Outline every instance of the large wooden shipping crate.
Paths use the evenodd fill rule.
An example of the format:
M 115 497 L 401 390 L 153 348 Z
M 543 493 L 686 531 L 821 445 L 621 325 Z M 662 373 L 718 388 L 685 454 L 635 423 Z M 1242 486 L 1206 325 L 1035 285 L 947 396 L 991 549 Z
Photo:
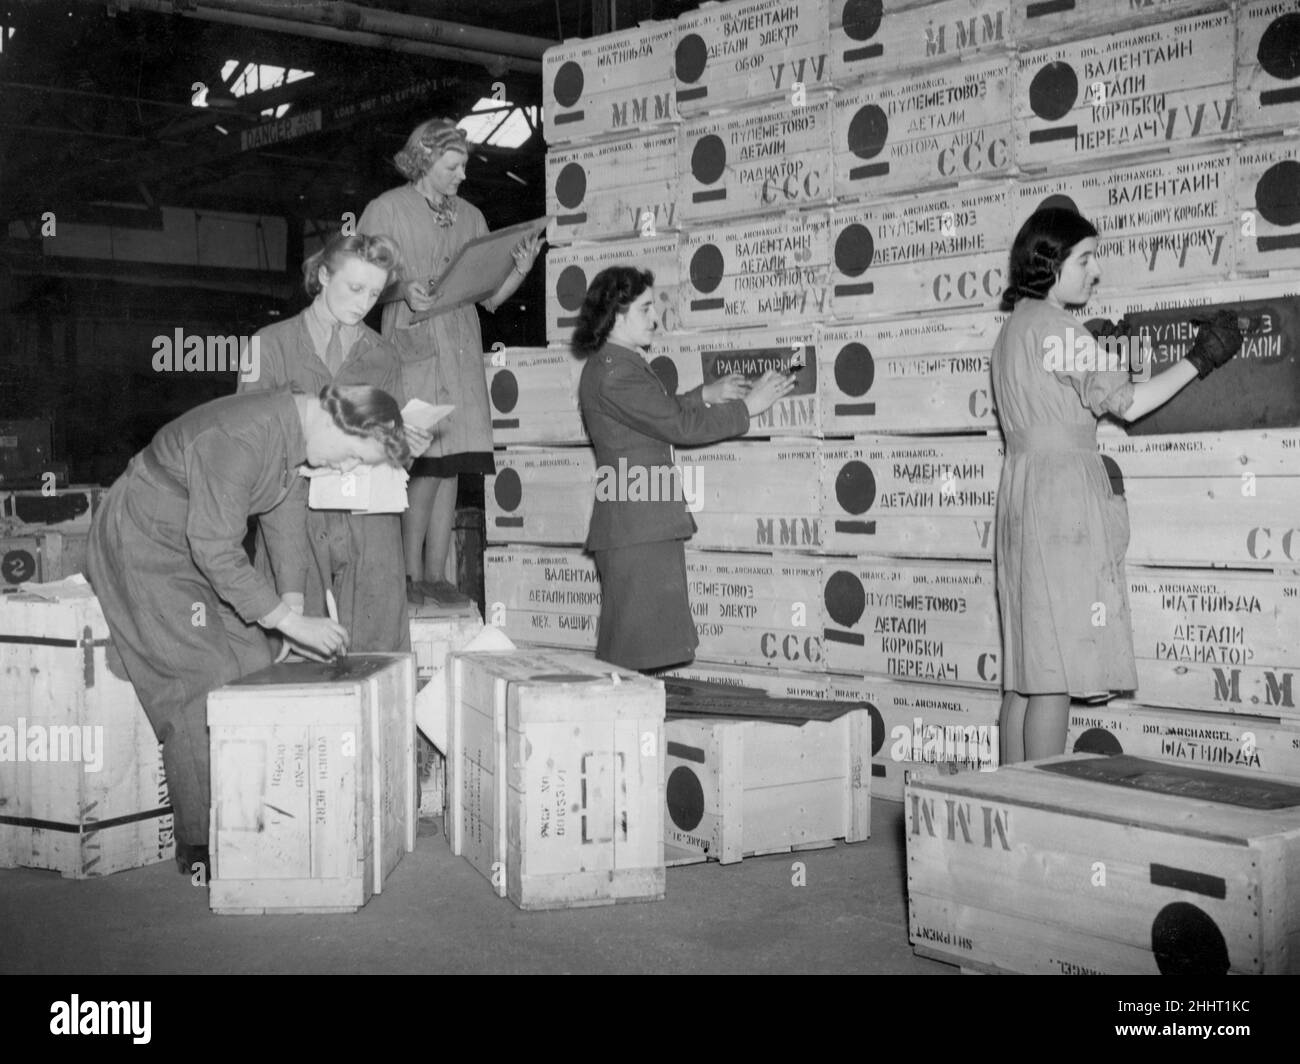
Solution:
M 1237 120 L 1243 133 L 1277 128 L 1295 129 L 1300 108 L 1300 85 L 1296 84 L 1295 51 L 1295 26 L 1300 7 L 1296 0 L 1255 0 L 1238 4 L 1236 15 L 1236 74 L 1235 93 Z
M 547 213 L 554 217 L 552 234 L 554 244 L 611 238 L 629 239 L 674 229 L 678 222 L 677 131 L 671 129 L 591 144 L 572 145 L 546 153 Z
M 1286 137 L 1246 143 L 1237 148 L 1233 167 L 1235 216 L 1236 265 L 1240 271 L 1294 271 L 1300 268 L 1300 218 L 1296 214 L 1293 195 L 1300 168 L 1300 138 Z M 1296 92 L 1288 110 L 1292 124 L 1300 125 L 1300 92 Z M 1300 20 L 1299 9 L 1291 14 L 1292 21 Z
M 546 337 L 550 344 L 568 344 L 578 320 L 578 315 L 591 282 L 598 273 L 607 267 L 634 264 L 655 274 L 654 288 L 661 327 L 666 331 L 676 330 L 681 324 L 679 272 L 680 264 L 677 234 L 671 233 L 633 240 L 614 240 L 551 248 L 546 254 Z
M 1008 49 L 1011 45 L 1009 0 L 940 0 L 920 6 L 913 0 L 874 0 L 831 0 L 830 14 L 831 28 L 830 41 L 832 79 L 840 87 L 859 79 L 913 69 L 952 64 L 983 54 Z
M 88 584 L 79 579 L 60 584 L 30 585 L 24 591 L 0 597 L 0 867 L 28 867 L 53 870 L 68 878 L 87 878 L 168 860 L 174 852 L 173 822 L 160 745 L 114 650 L 102 611 Z
M 1039 974 L 1275 974 L 1300 972 L 1300 785 L 1269 777 L 1172 765 L 1126 756 L 1070 756 L 1008 766 L 994 773 L 947 776 L 916 773 L 909 780 L 905 805 L 911 941 L 919 954 L 982 971 Z
M 414 658 L 408 654 L 354 654 L 336 663 L 297 662 L 274 665 L 208 695 L 212 782 L 210 907 L 220 914 L 351 912 L 362 907 L 382 886 L 405 852 L 414 850 L 416 821 L 415 682 Z
M 443 608 L 426 604 L 409 610 L 409 622 L 411 649 L 414 656 L 417 681 L 418 686 L 436 671 L 445 667 L 449 654 L 460 649 L 476 636 L 484 627 L 482 618 L 473 603 L 464 607 Z
M 515 651 L 453 654 L 449 670 L 449 821 L 452 852 L 465 857 L 504 896 L 523 909 L 567 908 L 663 898 L 665 889 L 662 794 L 664 781 L 663 684 L 584 657 L 534 649 Z
M 577 548 L 511 546 L 507 548 L 489 548 L 484 554 L 486 622 L 502 629 L 512 641 L 582 650 L 595 650 L 601 599 L 600 580 L 593 556 Z
M 583 448 L 532 449 L 518 448 L 496 453 L 496 473 L 485 478 L 485 508 L 487 543 L 542 543 L 560 545 L 581 545 L 586 539 L 598 486 L 598 472 L 593 449 Z M 638 485 L 643 498 L 660 498 L 659 491 L 672 492 L 672 473 L 672 466 L 664 470 L 652 469 L 640 475 L 649 482 Z M 628 476 L 619 476 L 619 470 L 601 469 L 601 490 L 608 492 L 629 488 Z M 638 497 L 620 494 L 619 498 Z
M 581 444 L 587 440 L 578 400 L 578 390 L 583 364 L 567 346 L 546 348 L 506 348 L 484 353 L 484 368 L 487 376 L 493 440 L 496 445 Z

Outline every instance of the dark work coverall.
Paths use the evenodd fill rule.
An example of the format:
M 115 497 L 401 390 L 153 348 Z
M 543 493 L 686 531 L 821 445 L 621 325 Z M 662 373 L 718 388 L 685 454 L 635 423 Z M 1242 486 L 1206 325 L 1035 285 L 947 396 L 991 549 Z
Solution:
M 312 555 L 308 566 L 304 613 L 308 616 L 326 616 L 325 587 L 330 587 L 337 601 L 339 622 L 349 631 L 352 652 L 410 652 L 410 638 L 400 514 L 355 515 L 344 511 L 307 510 L 307 528 Z M 397 349 L 365 325 L 335 376 L 317 354 L 305 321 L 310 307 L 295 317 L 259 330 L 260 372 L 258 381 L 239 381 L 239 393 L 289 386 L 312 397 L 329 385 L 370 385 L 391 394 L 400 406 L 405 405 Z M 269 576 L 263 531 L 257 535 L 256 564 L 259 572 Z
M 294 397 L 283 391 L 224 397 L 196 407 L 162 428 L 111 488 L 94 520 L 87 547 L 87 572 L 127 672 L 162 745 L 178 844 L 207 845 L 209 826 L 209 750 L 206 710 L 207 693 L 271 663 L 270 643 L 257 621 L 273 626 L 288 612 L 276 589 L 252 567 L 242 545 L 250 515 L 261 516 L 282 592 L 303 590 L 306 573 L 305 481 L 295 471 L 306 459 L 306 444 Z

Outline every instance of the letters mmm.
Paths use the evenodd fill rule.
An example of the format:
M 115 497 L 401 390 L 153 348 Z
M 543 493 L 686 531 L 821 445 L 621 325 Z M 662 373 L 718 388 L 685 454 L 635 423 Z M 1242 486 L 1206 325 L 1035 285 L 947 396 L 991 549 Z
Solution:
M 628 107 L 631 103 L 631 124 L 636 125 L 651 121 L 666 121 L 671 119 L 671 93 L 665 93 L 652 96 L 612 102 L 612 125 L 616 128 L 629 125 Z M 653 114 L 650 113 L 650 104 L 653 100 Z

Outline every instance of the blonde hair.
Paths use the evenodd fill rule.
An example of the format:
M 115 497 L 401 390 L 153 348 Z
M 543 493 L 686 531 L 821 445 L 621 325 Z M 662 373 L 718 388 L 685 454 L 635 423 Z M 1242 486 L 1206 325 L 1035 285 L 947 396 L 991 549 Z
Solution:
M 355 234 L 347 237 L 340 233 L 329 240 L 327 244 L 303 262 L 304 287 L 308 295 L 314 298 L 321 290 L 322 286 L 319 278 L 319 269 L 323 265 L 331 276 L 340 268 L 347 257 L 354 257 L 383 269 L 388 273 L 390 281 L 401 269 L 401 254 L 396 241 L 385 235 Z
M 387 462 L 398 467 L 403 466 L 410 458 L 409 446 L 404 433 L 404 423 L 396 401 L 389 393 L 369 385 L 329 385 L 319 393 L 319 400 L 338 428 L 346 434 L 358 437 L 376 439 L 383 445 Z
M 457 128 L 454 122 L 446 118 L 434 118 L 421 123 L 409 135 L 405 145 L 394 157 L 394 163 L 401 174 L 409 181 L 416 181 L 424 175 L 445 151 L 454 150 L 469 154 L 468 139 L 464 131 Z

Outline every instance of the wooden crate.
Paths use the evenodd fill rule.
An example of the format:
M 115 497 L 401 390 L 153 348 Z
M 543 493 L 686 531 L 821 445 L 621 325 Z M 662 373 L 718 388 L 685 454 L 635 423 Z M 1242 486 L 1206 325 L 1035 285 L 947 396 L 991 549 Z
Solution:
M 680 266 L 677 235 L 667 235 L 637 240 L 594 243 L 552 248 L 547 252 L 546 335 L 549 343 L 567 345 L 577 322 L 577 317 L 591 280 L 606 267 L 631 265 L 652 271 L 655 278 L 654 288 L 661 327 L 666 331 L 676 330 L 681 324 L 679 283 Z
M 1008 766 L 990 774 L 912 776 L 905 804 L 911 941 L 919 954 L 980 970 L 1043 974 L 1270 974 L 1300 971 L 1297 949 L 1300 786 L 1273 778 L 1176 766 L 1129 757 L 1098 758 L 1071 756 Z
M 477 635 L 484 627 L 482 618 L 474 605 L 446 608 L 427 604 L 409 609 L 410 642 L 415 661 L 417 683 L 426 680 L 437 671 L 444 668 L 449 654 L 460 649 Z
M 451 848 L 487 877 L 498 894 L 526 910 L 576 907 L 662 899 L 665 891 L 662 794 L 664 783 L 663 684 L 577 655 L 530 649 L 453 655 L 449 680 L 449 819 Z
M 831 0 L 830 17 L 831 75 L 836 85 L 843 86 L 862 78 L 964 61 L 1012 48 L 1008 0 L 940 0 L 920 6 L 913 0 Z
M 736 216 L 767 213 L 828 203 L 833 196 L 831 98 L 824 94 L 796 108 L 745 110 L 688 121 L 679 130 L 678 169 L 681 176 L 681 216 L 690 225 Z
M 45 537 L 36 535 L 0 536 L 0 592 L 14 591 L 22 584 L 42 581 L 42 547 Z
M 993 524 L 1004 449 L 997 438 L 898 438 L 879 437 L 824 444 L 820 451 L 823 528 L 822 548 L 826 553 L 973 559 L 992 559 L 995 536 Z
M 552 47 L 543 54 L 543 113 L 547 143 L 554 145 L 676 122 L 677 116 L 673 93 L 672 62 L 677 33 L 672 22 L 647 22 L 635 28 L 590 39 L 574 40 Z
M 219 914 L 354 912 L 383 889 L 384 881 L 415 842 L 416 763 L 414 709 L 414 658 L 408 654 L 355 654 L 338 664 L 304 662 L 277 664 L 210 693 L 208 700 L 212 782 L 210 907 Z
M 835 186 L 837 200 L 879 199 L 903 190 L 1006 175 L 1012 171 L 1012 60 L 999 57 L 865 84 L 841 91 L 835 99 L 833 115 Z
M 836 318 L 895 316 L 911 311 L 938 312 L 996 307 L 1004 286 L 1010 242 L 1014 233 L 1009 184 L 1001 183 L 900 199 L 885 203 L 836 208 L 831 220 L 832 272 L 832 310 Z
M 584 447 L 555 449 L 513 449 L 496 453 L 496 474 L 485 478 L 486 539 L 488 543 L 529 543 L 582 546 L 586 539 L 597 489 L 598 474 L 594 451 Z M 648 476 L 646 491 L 657 492 L 668 487 L 654 476 Z M 620 487 L 616 475 L 602 473 L 603 490 Z
M 1101 292 L 1128 293 L 1137 288 L 1226 279 L 1234 267 L 1234 238 L 1238 224 L 1232 203 L 1232 157 L 1226 152 L 1175 159 L 1166 159 L 1042 179 L 1021 184 L 1016 188 L 1015 227 L 1041 207 L 1066 206 L 1087 218 L 1101 233 L 1097 253 L 1101 270 Z
M 1294 136 L 1284 139 L 1250 143 L 1238 147 L 1235 158 L 1234 181 L 1236 264 L 1240 271 L 1293 271 L 1300 267 L 1300 219 L 1296 212 L 1295 190 L 1300 180 L 1300 144 Z M 1291 107 L 1295 123 L 1300 126 L 1299 103 Z M 1299 11 L 1292 18 L 1300 19 Z
M 1066 745 L 1067 752 L 1106 755 L 1123 754 L 1208 768 L 1231 767 L 1300 780 L 1300 720 L 1292 720 L 1152 707 L 1125 700 L 1116 700 L 1101 706 L 1071 705 Z
M 706 662 L 696 662 L 689 665 L 666 670 L 658 675 L 667 682 L 671 678 L 698 680 L 734 688 L 752 688 L 776 698 L 825 700 L 831 697 L 831 676 L 774 669 L 739 667 Z M 851 679 L 846 677 L 835 677 L 834 679 Z
M 825 669 L 821 637 L 822 614 L 819 587 L 820 565 L 816 560 L 789 555 L 748 555 L 687 549 L 686 556 L 689 595 L 700 643 L 696 653 L 698 661 L 819 672 Z
M 586 443 L 587 439 L 578 402 L 578 390 L 583 364 L 567 346 L 544 348 L 507 348 L 484 353 L 484 366 L 487 377 L 493 439 L 497 446 Z
M 488 549 L 485 553 L 485 621 L 503 630 L 514 642 L 594 651 L 601 598 L 599 577 L 593 556 L 576 548 L 513 547 Z
M 1025 172 L 1094 168 L 1099 157 L 1139 153 L 1149 160 L 1156 152 L 1192 147 L 1203 141 L 1225 140 L 1236 133 L 1233 103 L 1233 55 L 1223 44 L 1233 33 L 1231 11 L 1215 12 L 1019 53 L 1014 114 L 1016 164 Z
M 557 244 L 606 238 L 634 239 L 677 228 L 678 195 L 677 134 L 669 129 L 591 144 L 571 145 L 549 151 L 546 157 L 547 214 L 554 217 L 550 241 Z
M 701 226 L 684 234 L 680 247 L 681 321 L 686 328 L 701 329 L 746 326 L 773 326 L 786 322 L 813 322 L 825 316 L 830 308 L 828 218 L 825 212 L 807 212 L 775 217 Z
M 48 531 L 84 535 L 89 532 L 93 516 L 104 490 L 96 486 L 57 487 L 50 492 L 39 490 L 0 491 L 0 532 L 13 535 L 33 534 Z
M 1300 124 L 1300 84 L 1296 83 L 1294 61 L 1294 27 L 1300 4 L 1297 0 L 1256 0 L 1239 3 L 1236 13 L 1236 103 L 1239 127 L 1245 132 L 1277 128 L 1296 129 Z M 1290 177 L 1290 183 L 1294 188 L 1295 177 Z
M 884 433 L 924 433 L 997 429 L 989 369 L 990 353 L 1006 315 L 998 312 L 981 311 L 836 325 L 822 330 L 820 340 L 823 364 L 819 384 L 823 431 L 827 436 Z
M 83 579 L 54 584 L 31 584 L 22 592 L 0 598 L 0 867 L 28 867 L 58 871 L 64 878 L 88 878 L 168 860 L 174 853 L 173 821 L 160 745 L 112 646 L 100 605 Z
M 1113 484 L 1126 496 L 1131 530 L 1127 561 L 1147 565 L 1209 565 L 1273 569 L 1291 564 L 1300 570 L 1300 429 L 1127 437 L 1099 435 L 1098 444 Z
M 1300 578 L 1275 574 L 1177 569 L 1152 569 L 1129 565 L 1129 594 L 1139 686 L 1135 697 L 1149 705 L 1300 719 L 1296 706 L 1295 676 L 1300 672 Z
M 747 436 L 794 437 L 819 436 L 821 431 L 821 409 L 818 376 L 819 332 L 814 326 L 793 326 L 788 328 L 730 329 L 719 332 L 678 334 L 653 347 L 651 365 L 669 393 L 679 395 L 737 372 L 753 383 L 770 369 L 790 373 L 796 351 L 804 364 L 795 371 L 795 386 L 791 392 L 757 417 L 751 417 Z
M 1125 27 L 1144 22 L 1180 16 L 1191 10 L 1224 6 L 1222 0 L 1073 0 L 1011 0 L 1011 36 L 1019 44 L 1042 41 L 1057 41 L 1095 35 L 1098 26 Z
M 707 4 L 678 17 L 674 72 L 676 105 L 683 118 L 763 101 L 771 101 L 770 111 L 795 106 L 797 85 L 809 93 L 831 85 L 828 43 L 828 0 L 737 0 L 724 4 Z
M 835 672 L 868 673 L 900 679 L 941 682 L 980 687 L 999 686 L 1000 637 L 993 566 L 986 562 L 905 562 L 871 558 L 825 560 L 823 567 L 824 648 L 827 669 Z

